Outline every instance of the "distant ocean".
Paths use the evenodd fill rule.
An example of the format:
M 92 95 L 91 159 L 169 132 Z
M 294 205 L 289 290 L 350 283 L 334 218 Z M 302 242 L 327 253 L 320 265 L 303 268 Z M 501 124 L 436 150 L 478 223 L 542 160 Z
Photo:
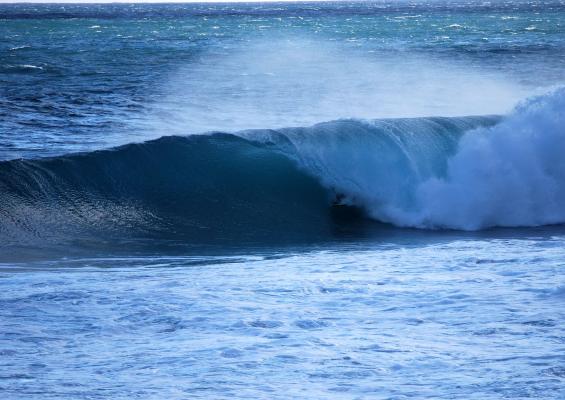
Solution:
M 0 399 L 250 399 L 420 399 L 564 399 L 565 390 L 565 1 L 403 1 L 369 2 L 166 4 L 0 4 Z

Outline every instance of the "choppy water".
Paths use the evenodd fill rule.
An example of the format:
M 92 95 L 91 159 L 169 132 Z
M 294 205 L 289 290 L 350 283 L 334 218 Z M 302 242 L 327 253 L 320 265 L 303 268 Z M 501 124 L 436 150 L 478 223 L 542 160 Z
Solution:
M 3 267 L 0 296 L 2 327 L 0 345 L 3 398 L 41 399 L 52 398 L 242 398 L 308 398 L 331 399 L 374 398 L 518 399 L 527 398 L 562 399 L 565 375 L 565 331 L 564 233 L 536 230 L 528 237 L 471 238 L 410 243 L 342 246 L 304 251 L 289 250 L 277 253 L 205 257 L 138 257 L 74 260 Z
M 296 4 L 118 5 L 0 5 L 0 118 L 1 159 L 45 155 L 97 148 L 175 133 L 200 132 L 214 129 L 229 130 L 305 125 L 348 117 L 363 118 L 472 115 L 508 112 L 515 103 L 538 89 L 561 84 L 565 77 L 562 66 L 565 61 L 565 7 L 560 1 L 504 2 L 477 5 L 473 2 L 430 2 Z
M 565 88 L 565 4 L 556 1 L 475 3 L 435 2 L 143 5 L 0 5 L 0 399 L 325 398 L 562 399 L 565 395 L 565 201 Z

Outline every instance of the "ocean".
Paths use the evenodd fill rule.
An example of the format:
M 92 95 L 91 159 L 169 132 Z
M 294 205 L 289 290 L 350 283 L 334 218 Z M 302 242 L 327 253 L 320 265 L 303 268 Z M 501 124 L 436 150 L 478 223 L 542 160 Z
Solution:
M 5 399 L 408 399 L 564 399 L 565 387 L 565 1 L 387 1 L 374 2 L 129 4 L 0 4 L 0 398 Z

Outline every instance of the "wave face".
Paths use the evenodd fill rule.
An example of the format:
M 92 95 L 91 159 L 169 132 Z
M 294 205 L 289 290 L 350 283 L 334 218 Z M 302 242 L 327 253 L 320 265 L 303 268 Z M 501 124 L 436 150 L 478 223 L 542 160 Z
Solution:
M 244 131 L 236 135 L 219 133 L 181 137 L 165 137 L 152 141 L 105 150 L 43 159 L 0 162 L 0 235 L 3 244 L 58 243 L 102 238 L 110 242 L 115 238 L 163 238 L 190 243 L 291 238 L 295 239 L 332 236 L 341 222 L 335 218 L 335 203 L 360 208 L 371 218 L 399 226 L 473 230 L 496 226 L 530 226 L 565 222 L 565 161 L 562 156 L 565 145 L 565 89 L 533 99 L 521 105 L 508 117 L 417 118 L 368 121 L 346 120 L 323 123 L 311 127 Z
M 128 145 L 113 149 L 46 159 L 0 162 L 0 234 L 4 244 L 42 244 L 46 242 L 85 241 L 101 238 L 111 241 L 115 238 L 154 238 L 178 240 L 193 243 L 204 243 L 226 240 L 265 239 L 270 235 L 283 236 L 290 233 L 298 238 L 322 234 L 328 229 L 327 193 L 314 178 L 299 170 L 291 160 L 269 149 L 233 135 L 216 134 L 207 136 L 167 137 L 144 143 Z

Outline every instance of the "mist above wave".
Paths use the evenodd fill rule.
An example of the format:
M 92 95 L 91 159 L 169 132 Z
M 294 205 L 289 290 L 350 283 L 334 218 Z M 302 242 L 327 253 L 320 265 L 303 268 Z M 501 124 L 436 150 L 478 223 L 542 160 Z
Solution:
M 150 131 L 177 134 L 198 133 L 215 130 L 232 132 L 244 129 L 301 126 L 344 118 L 381 118 L 499 114 L 509 112 L 515 104 L 532 91 L 497 73 L 483 69 L 428 58 L 408 52 L 375 52 L 368 48 L 349 46 L 327 39 L 287 38 L 259 39 L 230 45 L 220 51 L 203 53 L 199 60 L 173 74 L 165 88 L 166 95 L 155 107 L 147 123 Z

